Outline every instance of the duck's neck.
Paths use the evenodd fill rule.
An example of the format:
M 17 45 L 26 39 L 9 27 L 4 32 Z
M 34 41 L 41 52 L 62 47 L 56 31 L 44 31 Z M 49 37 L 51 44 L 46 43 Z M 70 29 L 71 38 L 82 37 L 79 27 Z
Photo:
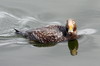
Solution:
M 78 37 L 76 31 L 68 35 L 70 37 L 67 39 L 71 40 L 79 38 Z

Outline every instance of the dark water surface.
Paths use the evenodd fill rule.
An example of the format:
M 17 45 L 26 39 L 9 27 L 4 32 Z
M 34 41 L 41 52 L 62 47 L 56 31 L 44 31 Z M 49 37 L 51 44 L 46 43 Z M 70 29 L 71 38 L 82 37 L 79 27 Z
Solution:
M 100 26 L 100 1 L 98 0 L 0 0 L 0 66 L 64 66 L 68 65 L 69 66 L 98 66 L 100 63 L 100 30 L 99 32 Z M 28 42 L 28 40 L 21 37 L 16 36 L 14 33 L 13 27 L 21 30 L 25 30 L 34 28 L 41 27 L 46 25 L 55 24 L 65 25 L 66 23 L 66 19 L 71 18 L 72 18 L 76 20 L 78 26 L 78 30 L 79 34 L 84 34 L 78 41 L 79 45 L 78 46 L 78 54 L 74 56 L 71 55 L 68 46 L 68 42 L 65 42 L 59 43 L 55 45 L 44 47 L 33 45 Z

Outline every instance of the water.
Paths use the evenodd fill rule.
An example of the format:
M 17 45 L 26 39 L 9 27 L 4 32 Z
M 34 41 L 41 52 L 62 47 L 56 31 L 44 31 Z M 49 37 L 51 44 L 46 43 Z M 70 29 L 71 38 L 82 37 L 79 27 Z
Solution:
M 70 0 L 0 0 L 0 66 L 42 66 L 52 66 L 50 65 L 57 66 L 67 66 L 65 65 L 71 66 L 75 65 L 76 66 L 98 66 L 100 63 L 99 64 L 100 58 L 99 59 L 100 54 L 100 43 L 99 41 L 100 33 L 99 29 L 100 23 L 99 24 L 100 18 L 100 1 L 98 0 L 90 0 L 92 1 L 86 0 L 74 0 L 76 1 Z M 44 47 L 33 45 L 28 42 L 28 40 L 21 37 L 16 36 L 14 33 L 13 27 L 21 30 L 26 30 L 30 29 L 44 26 L 52 24 L 57 24 L 64 25 L 66 24 L 65 20 L 69 18 L 73 18 L 77 22 L 78 28 L 78 34 L 82 34 L 82 36 L 79 40 L 78 38 L 79 47 L 77 51 L 78 51 L 78 54 L 74 56 L 71 55 L 68 46 L 68 42 L 64 42 L 56 44 L 56 45 Z

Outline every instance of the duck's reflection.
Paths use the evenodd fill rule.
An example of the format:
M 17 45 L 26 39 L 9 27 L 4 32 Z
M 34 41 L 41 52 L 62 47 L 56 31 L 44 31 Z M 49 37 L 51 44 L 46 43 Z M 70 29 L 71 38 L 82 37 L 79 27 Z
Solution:
M 78 46 L 78 40 L 76 39 L 73 40 L 69 40 L 68 43 L 68 47 L 70 51 L 70 54 L 73 56 L 77 55 L 78 52 L 77 52 L 79 44 Z
M 31 44 L 36 47 L 51 47 L 56 45 L 58 43 L 51 43 L 45 44 L 37 42 L 28 42 Z
M 76 39 L 72 40 L 68 40 L 68 47 L 70 51 L 70 54 L 73 56 L 77 55 L 78 51 L 77 53 L 78 47 L 78 40 Z M 35 43 L 33 42 L 28 42 L 31 44 L 36 47 L 51 47 L 56 45 L 58 43 L 52 43 L 44 44 L 36 42 Z

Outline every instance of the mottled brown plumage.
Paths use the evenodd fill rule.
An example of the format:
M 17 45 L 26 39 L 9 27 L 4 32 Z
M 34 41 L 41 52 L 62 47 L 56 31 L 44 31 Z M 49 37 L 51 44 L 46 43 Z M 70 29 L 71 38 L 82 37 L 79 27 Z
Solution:
M 24 33 L 19 31 L 15 29 L 17 32 L 15 33 L 22 35 L 27 38 L 31 41 L 33 41 L 43 43 L 55 43 L 64 41 L 69 40 L 71 40 L 77 38 L 77 36 L 76 31 L 77 33 L 76 29 L 76 25 L 75 20 L 73 24 L 73 20 L 71 19 L 70 19 L 67 21 L 67 25 L 66 26 L 56 25 L 50 25 L 46 27 L 39 28 L 32 30 L 31 30 L 24 32 Z M 71 25 L 71 30 L 70 28 Z
M 66 30 L 64 26 L 54 25 L 53 25 L 46 27 L 38 28 L 30 32 L 30 31 L 25 32 L 29 35 L 27 37 L 28 39 L 38 41 L 42 43 L 54 43 L 63 41 L 67 40 L 66 35 L 63 34 L 66 33 Z M 31 39 L 30 37 L 34 37 L 33 36 L 35 37 Z M 31 33 L 31 34 L 30 35 L 30 33 Z

